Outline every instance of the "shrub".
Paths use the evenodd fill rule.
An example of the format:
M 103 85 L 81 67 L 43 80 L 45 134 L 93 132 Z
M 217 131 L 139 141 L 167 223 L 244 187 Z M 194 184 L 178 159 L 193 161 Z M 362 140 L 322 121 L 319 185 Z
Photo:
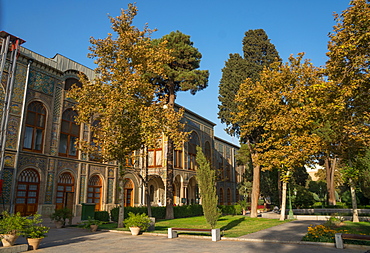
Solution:
M 135 214 L 131 212 L 128 213 L 128 219 L 127 217 L 124 221 L 124 224 L 126 228 L 133 227 L 140 227 L 143 231 L 147 229 L 149 227 L 150 221 L 149 217 L 144 213 L 140 214 Z
M 94 219 L 96 220 L 103 221 L 107 221 L 107 223 L 110 219 L 110 217 L 108 211 L 96 211 L 94 214 Z

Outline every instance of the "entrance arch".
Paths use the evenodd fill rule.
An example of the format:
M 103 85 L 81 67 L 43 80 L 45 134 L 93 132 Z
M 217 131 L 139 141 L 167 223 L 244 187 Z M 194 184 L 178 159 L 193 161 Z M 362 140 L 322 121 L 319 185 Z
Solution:
M 40 184 L 40 177 L 38 172 L 34 169 L 29 168 L 24 170 L 19 174 L 17 182 L 17 188 L 16 199 L 15 212 L 20 212 L 22 216 L 26 216 L 34 214 L 37 212 L 38 201 Z
M 95 203 L 95 211 L 99 211 L 101 210 L 101 206 L 102 188 L 102 183 L 101 178 L 97 175 L 93 175 L 89 180 L 88 186 L 87 203 Z
M 134 206 L 134 199 L 133 201 L 134 193 L 134 184 L 132 180 L 127 178 L 126 177 L 126 181 L 124 187 L 124 195 L 125 199 L 124 204 L 125 207 L 130 206 Z
M 74 178 L 70 172 L 64 172 L 59 176 L 57 185 L 56 204 L 56 209 L 61 209 L 65 207 L 66 207 L 72 210 L 73 209 L 74 185 Z

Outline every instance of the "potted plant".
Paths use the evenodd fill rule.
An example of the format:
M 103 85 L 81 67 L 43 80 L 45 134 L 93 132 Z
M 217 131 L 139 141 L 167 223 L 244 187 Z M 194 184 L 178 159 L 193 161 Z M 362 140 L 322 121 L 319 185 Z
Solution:
M 45 238 L 50 228 L 42 225 L 41 223 L 42 221 L 41 216 L 40 214 L 36 214 L 31 217 L 31 216 L 26 219 L 26 224 L 24 229 L 24 233 L 27 238 L 27 239 L 29 246 L 31 246 L 33 250 L 36 250 L 39 246 L 40 243 L 43 238 Z
M 8 212 L 4 211 L 2 214 L 3 218 L 1 219 L 0 220 L 0 234 L 2 242 L 4 247 L 8 247 L 13 246 L 16 240 L 19 236 L 23 234 L 24 229 L 26 222 L 26 218 L 21 216 L 22 215 L 18 212 L 15 214 L 9 214 Z
M 96 232 L 100 224 L 101 225 L 105 223 L 102 221 L 93 219 L 89 216 L 87 221 L 83 221 L 81 225 L 79 226 L 86 229 L 90 229 L 92 232 Z
M 150 222 L 151 222 L 149 218 L 145 213 L 141 214 L 135 214 L 131 212 L 129 212 L 128 215 L 129 217 L 124 220 L 124 223 L 127 229 L 128 227 L 133 235 L 138 235 L 140 231 L 145 231 L 149 226 Z
M 65 227 L 66 219 L 70 219 L 68 220 L 71 221 L 73 217 L 72 210 L 67 208 L 64 208 L 60 209 L 56 209 L 54 213 L 52 213 L 50 217 L 52 221 L 53 219 L 57 228 Z

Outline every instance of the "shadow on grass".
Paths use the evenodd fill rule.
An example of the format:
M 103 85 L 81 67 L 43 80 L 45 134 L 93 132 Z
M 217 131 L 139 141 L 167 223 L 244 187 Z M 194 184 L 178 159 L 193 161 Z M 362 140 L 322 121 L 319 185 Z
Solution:
M 235 227 L 245 220 L 245 217 L 242 217 L 242 218 L 235 220 L 232 221 L 226 225 L 220 228 L 221 231 L 225 230 L 229 230 L 233 228 L 234 227 Z

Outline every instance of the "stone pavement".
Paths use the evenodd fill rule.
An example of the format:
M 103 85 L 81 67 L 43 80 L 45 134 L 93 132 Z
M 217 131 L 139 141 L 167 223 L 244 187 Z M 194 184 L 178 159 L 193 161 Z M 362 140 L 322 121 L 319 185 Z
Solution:
M 217 242 L 212 242 L 210 237 L 190 236 L 180 235 L 180 238 L 169 239 L 164 235 L 145 233 L 143 235 L 135 236 L 125 233 L 103 231 L 92 233 L 84 229 L 71 227 L 59 229 L 52 228 L 49 233 L 49 236 L 43 239 L 38 252 L 43 253 L 66 252 L 70 253 L 89 252 L 95 252 L 99 253 L 108 252 L 161 252 L 165 253 L 170 252 L 190 252 L 203 253 L 244 252 L 248 253 L 269 252 L 297 252 L 301 253 L 318 252 L 328 253 L 335 252 L 351 253 L 358 252 L 365 253 L 370 247 L 366 247 L 352 246 L 349 248 L 341 250 L 335 248 L 333 243 L 304 243 L 299 241 L 308 229 L 306 228 L 315 221 L 295 221 L 287 223 L 268 229 L 237 238 L 222 238 L 222 240 Z M 17 243 L 26 243 L 26 238 L 19 238 Z

